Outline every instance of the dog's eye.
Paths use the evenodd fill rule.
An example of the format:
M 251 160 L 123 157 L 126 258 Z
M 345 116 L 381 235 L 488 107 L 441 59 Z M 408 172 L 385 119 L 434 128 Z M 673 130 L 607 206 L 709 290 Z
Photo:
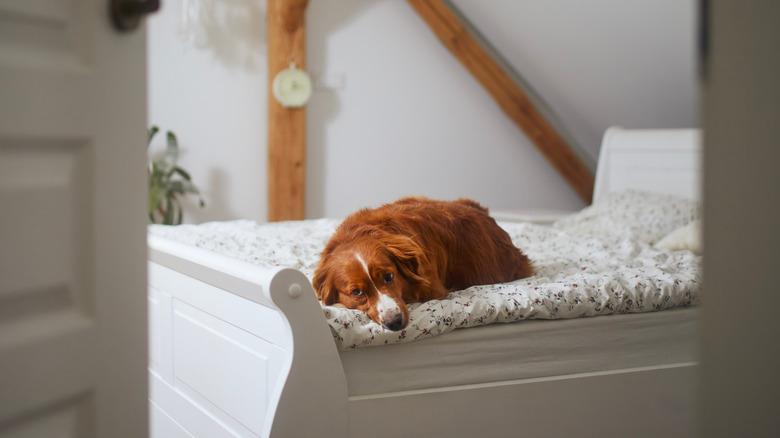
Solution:
M 355 296 L 362 296 L 364 292 L 359 289 L 354 289 L 350 292 Z
M 384 275 L 384 279 L 385 283 L 390 283 L 393 281 L 394 277 L 393 273 L 388 273 Z

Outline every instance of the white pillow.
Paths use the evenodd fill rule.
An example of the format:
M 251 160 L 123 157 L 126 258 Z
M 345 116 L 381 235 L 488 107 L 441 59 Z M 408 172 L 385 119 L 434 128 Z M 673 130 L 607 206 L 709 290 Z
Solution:
M 692 222 L 676 229 L 658 241 L 655 245 L 658 248 L 666 249 L 674 251 L 683 250 L 688 250 L 698 255 L 702 254 L 701 241 L 701 220 L 696 220 Z
M 603 197 L 596 203 L 572 215 L 556 221 L 552 227 L 574 234 L 606 235 L 627 238 L 634 238 L 649 244 L 653 244 L 674 230 L 699 218 L 701 213 L 701 208 L 698 202 L 681 196 L 633 189 L 611 193 Z

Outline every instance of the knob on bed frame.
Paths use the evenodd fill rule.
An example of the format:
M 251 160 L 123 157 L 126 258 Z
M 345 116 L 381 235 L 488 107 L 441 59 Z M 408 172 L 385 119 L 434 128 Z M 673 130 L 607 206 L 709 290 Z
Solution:
M 300 297 L 303 291 L 301 285 L 297 283 L 294 283 L 289 286 L 288 291 L 289 296 L 294 299 Z

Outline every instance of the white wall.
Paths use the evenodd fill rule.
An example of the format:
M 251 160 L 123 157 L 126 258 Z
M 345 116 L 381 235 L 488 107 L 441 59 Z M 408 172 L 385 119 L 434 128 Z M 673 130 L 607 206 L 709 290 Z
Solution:
M 243 218 L 263 220 L 267 217 L 266 194 L 266 111 L 265 2 L 258 0 L 189 0 L 191 18 L 186 26 L 183 22 L 183 0 L 165 0 L 160 11 L 148 19 L 149 123 L 176 132 L 182 151 L 179 164 L 193 175 L 193 180 L 203 193 L 207 204 L 204 209 L 198 208 L 194 198 L 185 204 L 185 222 L 197 222 Z M 158 134 L 155 146 L 164 144 L 164 136 Z M 199 14 L 194 14 L 199 4 Z
M 472 197 L 495 209 L 517 207 L 579 210 L 584 204 L 550 165 L 443 46 L 406 2 L 399 0 L 330 0 L 310 2 L 307 14 L 308 68 L 318 85 L 308 108 L 307 217 L 342 216 L 360 207 L 384 203 L 411 193 L 440 198 Z M 680 127 L 697 125 L 694 50 L 694 0 L 552 0 L 487 0 L 479 2 L 456 0 L 456 4 L 539 94 L 582 147 L 586 162 L 596 162 L 601 134 L 610 125 L 629 127 Z M 231 19 L 213 20 L 206 14 L 190 26 L 196 38 L 186 42 L 177 36 L 183 0 L 167 0 L 161 13 L 150 19 L 150 122 L 177 131 L 186 153 L 181 162 L 206 194 L 207 209 L 188 208 L 188 221 L 242 218 L 266 220 L 265 146 L 266 86 L 264 2 L 260 0 L 200 0 L 202 12 L 216 6 Z

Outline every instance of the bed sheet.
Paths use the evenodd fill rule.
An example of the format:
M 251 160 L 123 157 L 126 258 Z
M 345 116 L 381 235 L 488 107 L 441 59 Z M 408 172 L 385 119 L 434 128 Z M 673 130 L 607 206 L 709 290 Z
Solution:
M 670 198 L 663 201 L 643 193 L 631 193 L 605 197 L 604 205 L 589 207 L 551 227 L 527 223 L 498 223 L 508 232 L 514 243 L 530 257 L 538 270 L 535 276 L 509 283 L 478 286 L 451 293 L 446 299 L 410 304 L 410 322 L 403 331 L 393 332 L 372 321 L 364 312 L 324 305 L 323 310 L 340 350 L 369 346 L 401 343 L 430 338 L 462 328 L 533 319 L 564 319 L 624 313 L 640 313 L 698 304 L 701 298 L 701 257 L 687 251 L 673 251 L 652 247 L 651 242 L 685 222 L 697 218 L 698 206 L 685 200 Z M 321 251 L 340 221 L 331 219 L 321 219 L 264 224 L 243 220 L 171 227 L 155 225 L 149 227 L 151 233 L 267 267 L 284 266 L 298 269 L 311 279 Z M 653 224 L 653 235 L 630 235 L 632 228 L 647 233 L 646 227 L 635 227 L 637 211 L 641 212 L 641 219 Z M 583 223 L 599 223 L 601 228 L 589 226 L 584 234 L 580 229 Z M 632 225 L 620 227 L 621 221 Z

